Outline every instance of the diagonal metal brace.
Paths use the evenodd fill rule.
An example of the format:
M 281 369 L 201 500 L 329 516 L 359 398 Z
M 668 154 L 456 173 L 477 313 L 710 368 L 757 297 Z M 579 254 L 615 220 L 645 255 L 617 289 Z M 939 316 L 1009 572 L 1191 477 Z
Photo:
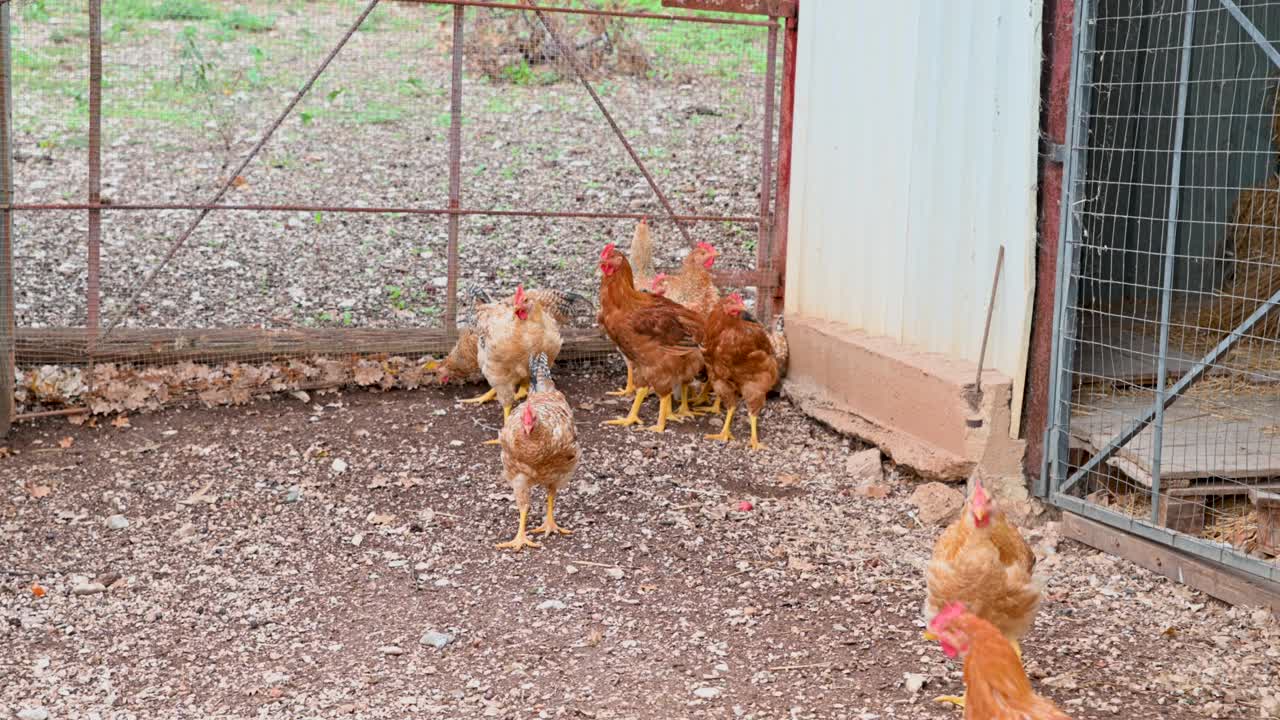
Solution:
M 1262 50 L 1276 67 L 1280 70 L 1280 53 L 1233 0 L 1220 0 L 1221 4 L 1235 19 Z
M 265 132 L 261 136 L 233 172 L 231 172 L 207 205 L 217 206 L 234 184 L 236 177 L 240 176 L 310 90 L 381 0 L 369 0 L 363 11 L 348 28 L 342 37 Z M 125 303 L 121 305 L 103 332 L 101 339 L 105 340 L 125 317 L 132 312 L 141 293 L 150 287 L 158 275 L 181 249 L 211 211 L 207 206 L 192 221 L 171 245 L 159 263 L 131 289 Z
M 1209 368 L 1224 356 L 1265 316 L 1280 304 L 1280 290 L 1278 290 L 1223 339 L 1174 385 L 1170 387 L 1163 399 L 1159 399 L 1138 419 L 1076 471 L 1057 492 L 1065 495 L 1081 482 L 1085 476 L 1111 457 L 1145 429 L 1154 419 L 1157 413 L 1157 407 L 1166 408 L 1204 376 Z M 1155 448 L 1154 452 L 1161 453 L 1163 448 Z
M 644 177 L 651 189 L 659 200 L 688 245 L 692 246 L 694 242 L 686 227 L 677 218 L 677 213 L 650 173 L 642 160 L 636 152 L 592 85 L 577 58 L 574 49 L 568 44 L 562 41 L 558 32 L 534 0 L 524 0 L 534 12 L 562 55 L 566 59 L 621 143 Z

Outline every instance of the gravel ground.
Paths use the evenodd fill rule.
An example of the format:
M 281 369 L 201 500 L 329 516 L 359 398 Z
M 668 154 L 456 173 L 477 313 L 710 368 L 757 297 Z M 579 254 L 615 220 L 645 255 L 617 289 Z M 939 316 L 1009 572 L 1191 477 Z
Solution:
M 114 204 L 207 202 L 358 13 L 355 3 L 235 3 L 275 23 L 268 32 L 230 32 L 212 22 L 114 21 L 108 17 L 102 193 Z M 143 308 L 124 325 L 141 327 L 318 326 L 392 327 L 434 325 L 442 317 L 448 223 L 438 216 L 223 212 L 209 216 L 140 302 Z M 224 202 L 231 204 L 331 204 L 353 206 L 440 208 L 447 206 L 450 8 L 384 2 L 271 140 Z M 758 213 L 763 101 L 764 32 L 760 28 L 686 27 L 646 19 L 629 25 L 660 73 L 648 79 L 605 70 L 594 79 L 605 102 L 679 212 L 750 217 Z M 464 83 L 463 204 L 464 208 L 661 213 L 661 207 L 584 89 L 573 81 L 492 82 L 469 66 Z M 15 189 L 20 203 L 83 202 L 87 186 L 85 136 L 83 12 L 61 12 L 44 21 L 18 20 Z M 594 262 L 605 241 L 629 242 L 633 222 L 475 216 L 461 222 L 460 261 L 462 283 L 509 291 L 517 284 L 585 291 L 595 288 Z M 84 212 L 23 212 L 16 214 L 16 300 L 19 326 L 82 326 L 86 315 L 87 220 Z M 102 252 L 102 299 L 108 314 L 121 306 L 134 284 L 157 264 L 195 213 L 188 211 L 106 212 Z M 725 270 L 755 267 L 756 225 L 717 223 L 695 225 L 693 237 L 717 244 Z M 671 223 L 654 220 L 660 265 L 674 267 L 687 246 Z M 194 70 L 184 31 L 192 28 L 212 91 L 184 90 Z
M 338 393 L 231 409 L 179 409 L 91 427 L 51 421 L 19 427 L 0 466 L 5 488 L 0 501 L 0 711 L 49 718 L 451 717 L 720 718 L 959 718 L 956 710 L 930 702 L 933 695 L 960 692 L 959 667 L 919 636 L 924 567 L 939 529 L 918 524 L 907 499 L 915 483 L 889 471 L 890 496 L 872 500 L 852 492 L 844 462 L 859 447 L 808 420 L 783 399 L 772 402 L 762 424 L 765 453 L 702 441 L 712 418 L 659 435 L 598 426 L 624 409 L 598 395 L 619 374 L 587 369 L 566 376 L 562 384 L 575 407 L 585 457 L 557 518 L 577 533 L 516 557 L 492 549 L 515 530 L 514 501 L 500 480 L 498 449 L 478 444 L 496 431 L 497 408 L 464 408 L 455 402 L 478 388 Z M 1036 687 L 1082 718 L 1257 718 L 1280 688 L 1280 628 L 1266 613 L 1230 608 L 1140 569 L 1059 538 L 1052 522 L 1027 531 L 1050 577 L 1044 606 L 1024 649 Z

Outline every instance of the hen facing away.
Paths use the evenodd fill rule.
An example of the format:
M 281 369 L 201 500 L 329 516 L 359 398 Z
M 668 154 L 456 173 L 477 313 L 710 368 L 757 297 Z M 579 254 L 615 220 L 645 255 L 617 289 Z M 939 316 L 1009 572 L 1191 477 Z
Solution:
M 751 430 L 750 446 L 754 451 L 763 448 L 758 439 L 758 419 L 768 393 L 777 382 L 778 368 L 772 345 L 764 328 L 757 323 L 742 317 L 745 308 L 740 294 L 732 293 L 719 303 L 708 317 L 703 345 L 704 362 L 709 379 L 717 395 L 717 403 L 724 402 L 726 415 L 722 431 L 717 435 L 707 435 L 708 439 L 727 441 L 732 440 L 731 425 L 739 399 L 746 400 Z
M 660 396 L 659 420 L 650 430 L 664 432 L 668 420 L 682 421 L 691 415 L 673 413 L 671 399 L 674 387 L 687 383 L 702 369 L 702 356 L 699 346 L 703 333 L 703 320 L 694 312 L 663 297 L 640 292 L 634 286 L 632 270 L 626 258 L 611 244 L 607 244 L 601 255 L 600 321 L 606 333 L 633 366 L 637 388 L 630 413 L 625 417 L 606 423 L 627 426 L 639 423 L 639 411 L 645 397 L 651 390 Z
M 573 423 L 572 411 L 563 394 L 556 389 L 551 377 L 547 355 L 542 353 L 529 360 L 529 372 L 532 379 L 528 397 L 505 422 L 500 437 L 504 477 L 514 491 L 520 515 L 517 535 L 510 541 L 498 544 L 497 548 L 519 551 L 526 547 L 538 548 L 539 544 L 529 539 L 526 533 L 531 487 L 543 487 L 547 493 L 545 521 L 533 533 L 570 535 L 571 531 L 558 525 L 554 518 L 555 498 L 571 478 L 579 462 L 580 454 Z
M 926 639 L 939 641 L 945 653 L 950 657 L 963 656 L 963 673 L 965 685 L 965 720 L 1071 720 L 1055 704 L 1035 693 L 1022 666 L 1019 655 L 1003 633 L 989 622 L 967 611 L 963 603 L 954 603 L 943 608 L 931 621 L 925 635 Z
M 979 478 L 975 477 L 973 488 L 959 518 L 948 527 L 938 539 L 926 571 L 927 595 L 924 609 L 926 620 L 931 620 L 949 604 L 962 601 L 970 612 L 995 626 L 1010 642 L 1016 654 L 1021 655 L 1019 641 L 1031 627 L 1041 599 L 1041 581 L 1033 576 L 1036 561 L 1033 551 L 986 491 Z M 938 700 L 964 704 L 962 699 L 945 697 Z
M 502 405 L 504 422 L 509 418 L 518 387 L 530 380 L 528 358 L 545 353 L 552 364 L 560 350 L 562 342 L 557 323 L 549 312 L 545 311 L 540 303 L 531 301 L 520 287 L 510 301 L 482 306 L 477 310 L 478 359 L 481 371 L 491 388 L 490 393 L 463 402 L 484 402 L 495 396 Z M 499 442 L 496 438 L 486 443 L 495 445 Z

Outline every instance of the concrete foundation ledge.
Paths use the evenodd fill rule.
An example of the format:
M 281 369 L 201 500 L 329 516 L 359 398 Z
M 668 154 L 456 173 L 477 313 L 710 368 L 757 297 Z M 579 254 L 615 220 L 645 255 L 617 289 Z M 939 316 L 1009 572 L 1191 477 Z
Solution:
M 973 395 L 976 365 L 935 353 L 922 352 L 886 338 L 871 336 L 842 324 L 788 313 L 786 331 L 790 352 L 790 364 L 784 391 L 804 412 L 846 433 L 878 445 L 887 456 L 928 480 L 963 481 L 977 470 L 1014 492 L 1025 487 L 1020 470 L 1025 443 L 1010 438 L 1010 405 L 1013 383 L 997 371 L 984 371 L 981 398 Z

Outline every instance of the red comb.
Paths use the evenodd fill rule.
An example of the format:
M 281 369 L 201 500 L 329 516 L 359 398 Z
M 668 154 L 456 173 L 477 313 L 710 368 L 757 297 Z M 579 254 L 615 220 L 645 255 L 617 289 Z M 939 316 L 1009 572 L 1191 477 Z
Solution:
M 525 294 L 522 285 L 518 285 L 518 286 L 515 292 L 514 299 L 516 304 L 521 304 L 525 298 Z
M 696 246 L 709 252 L 715 253 L 715 248 L 711 244 L 704 242 L 698 242 Z
M 966 609 L 963 603 L 959 602 L 953 602 L 946 605 L 933 619 L 929 625 L 930 630 L 935 630 L 946 627 L 953 621 L 965 613 Z
M 601 253 L 600 258 L 602 261 L 608 259 L 610 255 L 615 248 L 615 243 L 607 243 Z
M 736 304 L 742 304 L 744 303 L 743 299 L 739 293 L 735 292 L 728 295 L 726 299 Z
M 973 499 L 975 503 L 985 504 L 989 501 L 989 497 L 982 484 L 980 478 L 975 477 L 974 482 L 974 486 L 972 494 Z

